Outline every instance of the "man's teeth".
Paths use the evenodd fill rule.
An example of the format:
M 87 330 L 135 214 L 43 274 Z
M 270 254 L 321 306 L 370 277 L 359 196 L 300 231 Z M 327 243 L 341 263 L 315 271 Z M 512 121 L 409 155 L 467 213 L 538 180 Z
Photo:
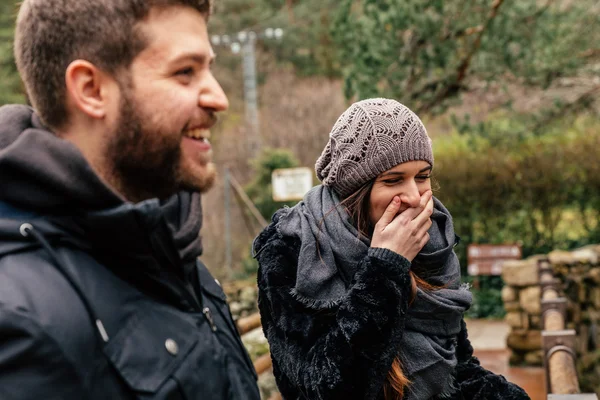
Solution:
M 185 132 L 185 135 L 191 138 L 198 139 L 203 141 L 208 142 L 208 141 L 210 137 L 210 133 L 208 130 L 204 129 L 193 129 Z

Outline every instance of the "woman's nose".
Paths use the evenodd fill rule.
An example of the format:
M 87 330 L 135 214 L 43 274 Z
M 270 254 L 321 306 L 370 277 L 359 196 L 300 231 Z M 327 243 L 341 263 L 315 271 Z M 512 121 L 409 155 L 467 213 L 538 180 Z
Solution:
M 416 184 L 411 184 L 400 196 L 401 202 L 411 207 L 415 208 L 419 206 L 421 197 L 418 189 Z

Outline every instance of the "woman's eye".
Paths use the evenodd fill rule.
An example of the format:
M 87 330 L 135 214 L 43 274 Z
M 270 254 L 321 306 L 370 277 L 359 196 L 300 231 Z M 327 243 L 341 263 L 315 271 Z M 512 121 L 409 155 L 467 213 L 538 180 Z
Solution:
M 425 181 L 429 179 L 430 177 L 430 175 L 424 175 L 420 176 L 417 176 L 416 179 L 420 181 Z
M 395 184 L 402 182 L 402 179 L 391 179 L 387 180 L 384 180 L 383 183 L 386 184 L 390 185 Z

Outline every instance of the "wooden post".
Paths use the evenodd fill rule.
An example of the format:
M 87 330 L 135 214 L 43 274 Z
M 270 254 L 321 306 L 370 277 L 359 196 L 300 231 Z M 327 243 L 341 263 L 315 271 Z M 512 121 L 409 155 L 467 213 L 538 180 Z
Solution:
M 237 326 L 240 336 L 248 332 L 261 326 L 261 321 L 259 312 L 249 316 L 240 318 L 237 321 Z
M 573 354 L 565 349 L 556 349 L 554 353 L 552 353 L 548 356 L 549 362 L 548 360 L 549 367 L 551 392 L 558 394 L 576 394 L 580 393 L 580 389 L 575 364 L 575 358 Z
M 224 174 L 224 200 L 225 214 L 224 218 L 225 230 L 225 265 L 227 273 L 229 278 L 232 278 L 233 274 L 232 263 L 232 244 L 231 221 L 231 213 L 230 190 L 230 183 L 229 183 L 231 175 L 227 167 Z
M 545 330 L 550 331 L 559 331 L 564 329 L 565 325 L 565 321 L 563 316 L 561 312 L 557 310 L 548 310 L 544 316 L 545 318 L 545 322 L 544 326 Z
M 261 375 L 262 373 L 267 371 L 272 366 L 272 362 L 270 353 L 268 353 L 261 356 L 255 360 L 253 364 L 256 371 L 258 375 Z
M 575 341 L 575 330 L 558 330 L 556 331 L 542 331 L 542 337 L 545 363 L 547 380 L 547 387 L 548 393 L 561 394 L 573 394 L 580 393 L 580 391 L 575 363 L 576 356 L 574 351 Z
M 229 182 L 236 192 L 236 193 L 242 200 L 252 214 L 256 220 L 261 226 L 261 228 L 267 227 L 268 223 L 245 192 L 241 186 L 234 177 L 230 173 L 229 178 Z
M 545 298 L 541 301 L 542 323 L 543 329 L 549 331 L 565 330 L 567 307 L 567 300 L 564 298 Z M 554 296 L 554 291 L 545 291 L 545 297 L 550 297 Z M 552 325 L 547 326 L 547 317 L 550 316 L 553 322 Z M 560 316 L 560 323 L 558 319 Z
M 565 330 L 566 323 L 567 299 L 559 296 L 560 281 L 554 278 L 552 269 L 548 259 L 539 259 L 538 264 L 541 289 L 542 330 L 542 339 L 546 377 L 546 383 L 548 395 L 547 400 L 599 400 L 595 394 L 581 394 L 577 375 L 576 366 L 575 340 L 576 334 L 574 330 Z

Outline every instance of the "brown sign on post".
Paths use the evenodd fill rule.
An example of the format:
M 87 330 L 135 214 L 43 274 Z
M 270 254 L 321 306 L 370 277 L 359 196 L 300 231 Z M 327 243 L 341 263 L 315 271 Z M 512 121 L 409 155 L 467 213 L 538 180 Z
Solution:
M 490 275 L 501 275 L 503 262 L 509 260 L 517 260 L 522 258 L 522 250 L 520 245 L 514 244 L 493 245 L 487 244 L 482 245 L 478 244 L 472 244 L 468 246 L 467 254 L 468 258 L 468 274 L 473 276 Z

